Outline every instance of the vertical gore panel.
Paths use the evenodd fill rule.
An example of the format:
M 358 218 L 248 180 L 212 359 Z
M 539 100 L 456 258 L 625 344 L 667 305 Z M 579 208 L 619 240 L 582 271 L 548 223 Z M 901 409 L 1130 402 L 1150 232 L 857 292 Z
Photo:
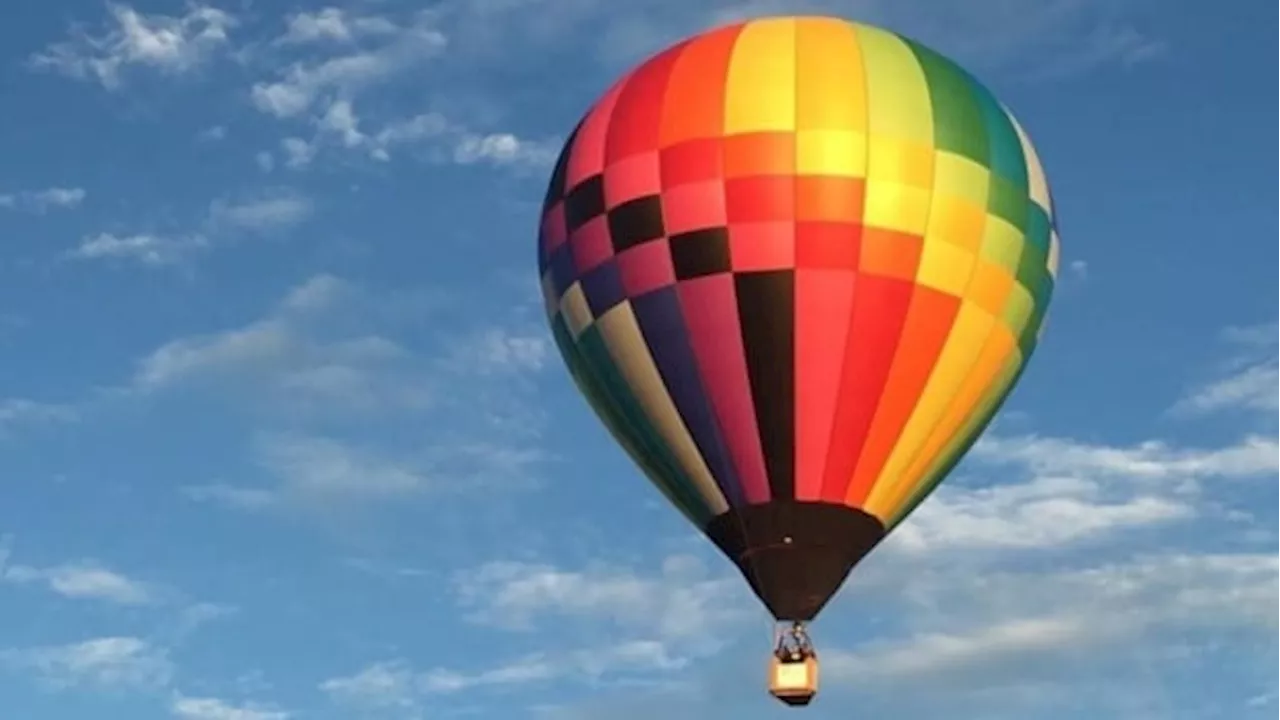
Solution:
M 773 499 L 793 499 L 795 490 L 794 479 L 795 444 L 794 427 L 795 400 L 794 331 L 794 273 L 788 270 L 738 274 L 735 278 L 741 328 L 759 430 Z

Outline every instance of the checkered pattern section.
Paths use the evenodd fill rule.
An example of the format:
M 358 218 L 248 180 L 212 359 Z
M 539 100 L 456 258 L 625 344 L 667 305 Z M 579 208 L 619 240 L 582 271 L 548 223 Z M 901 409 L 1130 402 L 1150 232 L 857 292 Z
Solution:
M 927 48 L 883 30 L 826 18 L 769 18 L 720 28 L 677 44 L 638 66 L 607 91 L 578 124 L 557 162 L 544 203 L 538 253 L 547 311 L 571 371 L 606 424 L 680 509 L 702 525 L 728 507 L 782 498 L 826 501 L 862 508 L 892 527 L 942 479 L 994 415 L 1036 345 L 1054 284 L 1060 254 L 1047 181 L 1026 133 L 989 91 L 956 65 Z

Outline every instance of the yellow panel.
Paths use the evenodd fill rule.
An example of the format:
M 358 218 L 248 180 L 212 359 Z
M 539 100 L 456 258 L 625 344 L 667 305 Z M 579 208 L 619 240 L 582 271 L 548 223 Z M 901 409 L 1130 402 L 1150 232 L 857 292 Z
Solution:
M 685 471 L 693 481 L 695 488 L 713 514 L 719 514 L 728 510 L 728 503 L 720 490 L 673 402 L 655 365 L 629 302 L 611 308 L 598 322 L 602 337 L 612 359 L 655 429 Z
M 930 479 L 928 474 L 945 454 L 947 448 L 954 447 L 965 424 L 973 417 L 985 395 L 1010 357 L 1017 351 L 1014 337 L 998 323 L 992 322 L 986 342 L 982 346 L 977 358 L 964 377 L 954 395 L 947 404 L 943 413 L 918 451 L 901 473 L 901 479 L 896 482 L 894 492 L 882 494 L 874 498 L 874 504 L 869 497 L 863 509 L 886 521 L 898 513 L 902 504 L 921 483 Z
M 1012 274 L 1016 274 L 1021 254 L 1026 241 L 1023 232 L 1002 218 L 989 214 L 985 223 L 981 257 L 986 260 L 1002 267 Z
M 928 190 L 890 182 L 878 182 L 873 179 L 868 179 L 864 204 L 864 225 L 908 233 L 922 237 L 927 225 L 932 192 Z
M 860 132 L 840 130 L 802 130 L 796 133 L 796 173 L 802 175 L 812 175 L 858 177 L 865 177 L 867 172 L 866 151 L 866 136 Z
M 942 240 L 927 236 L 923 243 L 921 259 L 916 278 L 918 283 L 958 297 L 963 295 L 968 284 L 976 259 L 974 254 Z
M 990 169 L 968 158 L 948 152 L 938 152 L 935 158 L 934 181 L 933 189 L 935 193 L 965 200 L 980 208 L 986 208 L 988 201 L 990 178 Z
M 931 101 L 924 73 L 911 49 L 896 35 L 873 27 L 857 25 L 856 32 L 866 76 L 869 117 L 868 129 L 873 138 L 882 135 L 894 137 L 926 145 L 932 145 L 934 138 Z
M 832 18 L 807 17 L 796 20 L 796 126 L 800 129 L 822 129 L 856 131 L 865 139 L 867 120 L 866 90 L 861 55 L 853 26 L 846 22 Z
M 1014 334 L 1020 334 L 1025 327 L 1034 307 L 1034 299 L 1032 295 L 1025 287 L 1018 283 L 1014 283 L 1001 315 L 1004 323 Z
M 880 182 L 892 182 L 924 188 L 930 188 L 933 182 L 934 162 L 934 151 L 932 145 L 925 143 L 911 142 L 888 136 L 876 135 L 870 139 L 867 152 L 868 159 L 867 174 L 868 178 Z
M 565 317 L 567 327 L 575 340 L 591 325 L 594 320 L 580 283 L 575 281 L 560 299 L 560 308 Z
M 970 376 L 987 342 L 996 318 L 973 303 L 966 302 L 962 304 L 952 329 L 915 407 L 882 471 L 868 497 L 867 504 L 880 503 L 885 495 L 895 499 L 910 488 L 914 480 L 904 473 L 915 459 Z
M 1002 313 L 1012 287 L 1015 283 L 1014 277 L 1002 267 L 979 260 L 965 294 L 965 299 L 976 303 L 994 316 Z
M 976 255 L 981 249 L 987 214 L 983 206 L 975 205 L 969 201 L 943 194 L 934 193 L 932 200 L 927 231 L 929 237 L 947 241 L 952 244 L 965 249 Z
M 886 523 L 890 529 L 906 518 L 904 514 L 915 494 L 924 484 L 935 485 L 943 479 L 936 476 L 944 467 L 942 463 L 976 432 L 980 423 L 1006 393 L 1024 359 L 1015 345 L 1011 353 L 1006 356 L 994 377 L 985 388 L 981 397 L 971 408 L 961 424 L 925 471 L 920 479 L 910 486 L 903 486 L 902 491 L 897 497 L 886 498 L 885 511 L 889 516 Z
M 743 28 L 735 44 L 730 62 L 726 89 L 725 134 L 771 131 L 791 131 L 795 129 L 796 115 L 796 20 L 787 18 L 770 18 L 750 22 Z

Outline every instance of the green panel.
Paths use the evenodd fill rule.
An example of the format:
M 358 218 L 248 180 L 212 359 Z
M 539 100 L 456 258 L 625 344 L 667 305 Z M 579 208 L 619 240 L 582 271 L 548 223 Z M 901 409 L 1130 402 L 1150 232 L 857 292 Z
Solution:
M 1020 187 L 1000 175 L 993 175 L 989 186 L 988 209 L 991 213 L 1006 220 L 1015 227 L 1024 232 L 1027 224 L 1028 206 L 1033 204 L 1030 199 L 1026 187 Z
M 1016 130 L 1005 111 L 987 88 L 974 78 L 966 73 L 983 115 L 990 152 L 990 165 L 994 173 L 1005 179 L 1025 198 L 1029 195 L 1027 166 L 1021 142 Z
M 935 144 L 938 149 L 967 157 L 985 166 L 990 161 L 985 122 L 982 110 L 963 71 L 948 59 L 927 48 L 908 40 L 907 43 L 916 56 L 925 76 L 932 104 Z

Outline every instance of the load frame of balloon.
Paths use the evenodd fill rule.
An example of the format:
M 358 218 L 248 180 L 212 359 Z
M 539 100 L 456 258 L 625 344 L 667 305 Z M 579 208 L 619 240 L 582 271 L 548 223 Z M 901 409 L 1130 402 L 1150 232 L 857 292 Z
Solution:
M 590 108 L 564 145 L 546 192 L 539 235 L 539 272 L 553 337 L 574 381 L 600 419 L 654 485 L 734 563 L 775 620 L 768 686 L 772 695 L 789 706 L 808 706 L 818 688 L 818 657 L 806 629 L 858 562 L 931 493 L 992 420 L 1038 344 L 1060 257 L 1048 184 L 1029 138 L 1006 108 L 973 76 L 935 51 L 895 33 L 833 17 L 766 17 L 708 30 L 657 53 L 628 72 Z

